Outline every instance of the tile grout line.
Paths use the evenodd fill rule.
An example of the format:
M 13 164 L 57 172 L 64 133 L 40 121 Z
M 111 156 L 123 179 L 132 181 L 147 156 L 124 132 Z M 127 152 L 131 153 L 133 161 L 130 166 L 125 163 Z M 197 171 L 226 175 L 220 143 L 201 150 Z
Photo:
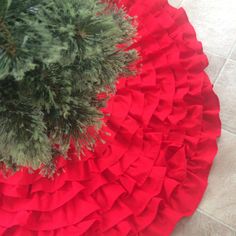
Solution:
M 203 51 L 206 55 L 208 59 L 209 59 L 208 54 L 211 54 L 212 56 L 221 58 L 225 61 L 224 62 L 221 68 L 218 72 L 215 77 L 215 79 L 213 78 L 212 77 L 213 81 L 212 83 L 213 85 L 214 86 L 217 79 L 221 72 L 221 71 L 225 65 L 227 61 L 227 57 L 222 56 L 217 54 L 217 53 L 209 51 L 209 50 L 203 48 Z M 208 66 L 210 66 L 210 61 L 209 61 L 209 65 Z M 207 69 L 209 67 L 205 68 Z
M 229 58 L 227 57 L 229 56 L 225 57 L 221 55 L 211 51 L 207 49 L 203 48 L 203 50 L 206 54 L 210 54 L 216 57 L 219 57 L 223 59 L 235 62 L 236 60 L 236 59 Z M 236 47 L 235 48 L 236 50 Z
M 203 48 L 203 51 L 206 53 L 210 54 L 214 56 L 220 57 L 224 59 L 228 59 L 227 58 L 221 55 L 217 54 L 217 53 L 210 50 L 206 48 L 207 49 Z
M 231 55 L 232 55 L 236 45 L 236 39 L 233 44 L 232 48 L 231 48 L 229 53 L 224 64 L 221 69 L 213 85 L 215 86 L 221 75 L 223 71 L 223 70 L 225 67 L 228 61 L 229 60 L 230 60 Z
M 225 69 L 228 59 L 229 58 L 224 58 L 226 59 L 222 67 L 218 73 L 218 75 L 217 75 L 215 80 L 213 84 L 214 88 L 216 84 L 222 74 L 224 69 Z
M 228 59 L 230 59 L 231 55 L 232 55 L 234 50 L 236 46 L 236 40 L 235 40 L 231 49 L 228 56 Z
M 181 7 L 181 3 L 184 1 L 182 0 L 178 3 L 175 5 L 176 4 L 171 4 L 169 0 L 167 0 L 169 4 L 175 8 L 177 8 L 177 9 Z
M 223 222 L 217 218 L 211 215 L 206 211 L 199 208 L 198 207 L 197 211 L 202 214 L 208 217 L 214 221 L 222 225 L 231 230 L 235 233 L 236 233 L 236 229 L 233 227 Z
M 224 125 L 222 125 L 222 130 L 223 130 L 229 133 L 234 136 L 236 136 L 236 132 L 235 134 L 234 132 L 230 130 L 230 128 Z

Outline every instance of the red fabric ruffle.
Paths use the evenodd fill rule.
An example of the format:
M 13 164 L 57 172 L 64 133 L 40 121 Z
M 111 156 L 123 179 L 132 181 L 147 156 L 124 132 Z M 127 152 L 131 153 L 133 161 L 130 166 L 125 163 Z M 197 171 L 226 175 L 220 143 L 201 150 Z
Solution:
M 141 73 L 134 78 L 121 78 L 117 85 L 117 92 L 109 101 L 103 112 L 110 115 L 104 119 L 106 126 L 102 127 L 112 136 L 103 136 L 107 143 L 97 143 L 94 152 L 86 151 L 86 158 L 80 161 L 72 143 L 68 154 L 72 160 L 65 160 L 61 157 L 57 158 L 58 175 L 53 179 L 48 179 L 40 176 L 38 172 L 30 175 L 25 168 L 8 178 L 0 177 L 0 235 L 7 236 L 97 236 L 101 235 L 108 236 L 165 236 L 170 235 L 176 223 L 184 216 L 190 216 L 194 212 L 200 201 L 207 185 L 207 180 L 210 168 L 217 151 L 216 139 L 220 134 L 221 126 L 219 118 L 219 103 L 206 74 L 204 70 L 208 63 L 207 59 L 203 52 L 201 43 L 197 41 L 194 29 L 190 24 L 183 9 L 176 9 L 170 6 L 166 0 L 122 0 L 129 14 L 138 16 L 137 20 L 139 25 L 138 30 L 139 35 L 133 47 L 137 49 L 141 56 Z

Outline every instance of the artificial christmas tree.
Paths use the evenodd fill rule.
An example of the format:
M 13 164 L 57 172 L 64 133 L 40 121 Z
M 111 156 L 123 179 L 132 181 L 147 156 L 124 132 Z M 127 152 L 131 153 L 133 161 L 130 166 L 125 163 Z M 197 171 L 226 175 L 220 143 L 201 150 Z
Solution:
M 108 96 L 114 90 L 117 77 L 123 75 L 128 75 L 133 72 L 130 65 L 136 58 L 136 51 L 127 49 L 130 45 L 135 34 L 135 29 L 132 18 L 128 16 L 123 9 L 119 8 L 112 2 L 101 2 L 97 0 L 70 0 L 66 1 L 60 0 L 41 1 L 35 0 L 1 0 L 0 21 L 0 159 L 9 166 L 27 166 L 36 169 L 42 165 L 51 166 L 54 152 L 63 151 L 63 155 L 68 148 L 70 139 L 77 140 L 78 146 L 85 145 L 91 145 L 94 141 L 94 137 L 87 132 L 89 126 L 100 126 L 102 114 L 99 109 L 105 105 L 104 93 Z M 59 150 L 53 150 L 53 144 L 58 144 Z M 103 98 L 99 96 L 103 92 Z

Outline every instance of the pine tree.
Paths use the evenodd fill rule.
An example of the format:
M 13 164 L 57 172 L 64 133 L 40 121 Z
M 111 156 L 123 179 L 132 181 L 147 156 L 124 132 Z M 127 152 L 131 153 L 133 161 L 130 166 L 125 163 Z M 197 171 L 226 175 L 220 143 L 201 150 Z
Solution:
M 134 73 L 133 63 L 137 57 L 136 51 L 128 49 L 133 41 L 136 31 L 134 24 L 134 19 L 128 16 L 124 9 L 120 9 L 111 1 L 87 0 L 0 0 L 0 161 L 11 167 L 27 166 L 34 169 L 44 166 L 52 166 L 55 151 L 52 144 L 58 144 L 64 154 L 68 147 L 71 138 L 78 141 L 78 147 L 82 144 L 91 145 L 95 140 L 87 131 L 89 126 L 100 127 L 102 115 L 99 109 L 106 104 L 106 99 L 99 98 L 100 93 L 110 94 L 115 88 L 115 82 L 118 76 L 128 76 Z

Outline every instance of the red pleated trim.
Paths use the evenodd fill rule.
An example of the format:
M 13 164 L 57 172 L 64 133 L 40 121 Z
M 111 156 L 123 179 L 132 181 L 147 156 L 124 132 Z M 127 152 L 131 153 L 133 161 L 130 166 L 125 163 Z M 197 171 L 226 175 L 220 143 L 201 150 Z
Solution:
M 190 24 L 184 10 L 171 7 L 165 0 L 123 0 L 122 4 L 126 7 L 129 14 L 138 16 L 138 37 L 133 47 L 137 49 L 141 56 L 141 72 L 134 78 L 121 78 L 117 84 L 117 92 L 109 101 L 107 106 L 102 112 L 111 114 L 104 119 L 106 124 L 102 129 L 109 132 L 111 136 L 105 136 L 106 143 L 97 143 L 94 152 L 86 151 L 86 157 L 83 161 L 78 160 L 76 151 L 72 142 L 69 152 L 70 160 L 65 160 L 61 157 L 57 158 L 58 173 L 53 180 L 40 176 L 38 172 L 30 175 L 25 167 L 9 178 L 0 177 L 0 235 L 7 236 L 59 236 L 72 235 L 97 236 L 101 235 L 114 236 L 132 236 L 137 235 L 152 236 L 163 236 L 170 235 L 175 225 L 182 217 L 192 215 L 198 205 L 206 188 L 209 171 L 217 151 L 216 139 L 220 136 L 221 128 L 219 117 L 219 101 L 204 70 L 208 63 L 206 56 L 203 52 L 201 43 L 197 41 L 194 29 Z

